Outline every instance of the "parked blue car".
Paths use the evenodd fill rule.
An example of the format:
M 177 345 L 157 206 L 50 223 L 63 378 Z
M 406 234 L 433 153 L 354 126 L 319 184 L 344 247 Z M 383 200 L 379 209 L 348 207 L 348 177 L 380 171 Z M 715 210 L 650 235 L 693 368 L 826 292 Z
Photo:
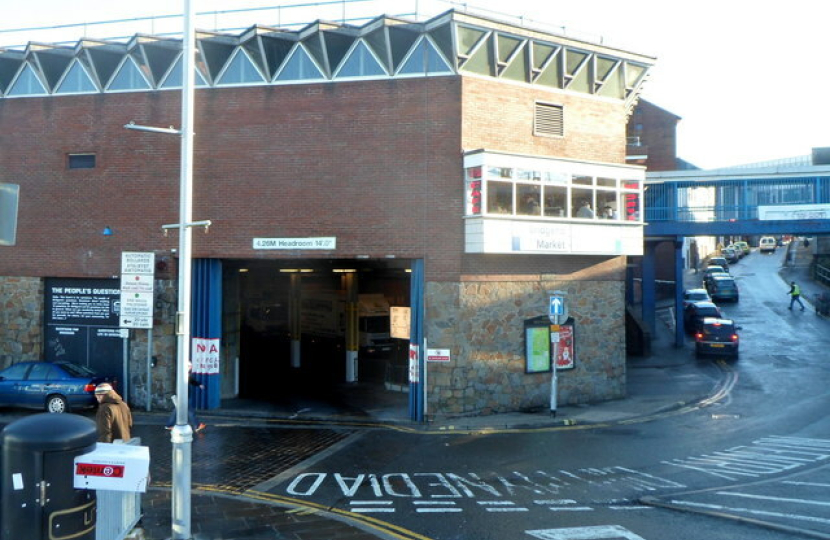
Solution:
M 0 407 L 13 407 L 41 409 L 51 413 L 62 413 L 74 408 L 83 408 L 94 407 L 97 403 L 94 394 L 95 387 L 108 378 L 98 376 L 88 368 L 68 362 L 51 362 L 27 361 L 14 364 L 0 372 Z

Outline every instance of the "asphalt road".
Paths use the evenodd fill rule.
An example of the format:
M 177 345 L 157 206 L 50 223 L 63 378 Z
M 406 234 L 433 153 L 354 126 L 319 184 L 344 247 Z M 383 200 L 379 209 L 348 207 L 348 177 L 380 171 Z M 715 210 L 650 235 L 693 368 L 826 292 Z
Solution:
M 703 537 L 762 540 L 810 536 L 830 539 L 830 422 L 827 418 L 830 371 L 830 322 L 811 312 L 788 311 L 787 285 L 778 275 L 783 249 L 771 256 L 754 252 L 731 269 L 741 289 L 741 302 L 723 308 L 743 328 L 740 360 L 694 359 L 690 340 L 686 349 L 674 353 L 687 356 L 689 368 L 708 372 L 718 363 L 726 393 L 715 405 L 641 423 L 523 433 L 423 435 L 380 430 L 363 432 L 349 443 L 293 468 L 268 484 L 269 492 L 383 520 L 435 540 L 540 538 L 553 540 L 619 538 L 630 540 L 697 540 Z

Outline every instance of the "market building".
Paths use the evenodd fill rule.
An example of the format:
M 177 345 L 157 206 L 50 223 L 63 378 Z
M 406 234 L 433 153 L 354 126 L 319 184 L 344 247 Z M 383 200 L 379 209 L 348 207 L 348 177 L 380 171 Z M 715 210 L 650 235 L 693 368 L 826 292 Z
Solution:
M 551 372 L 530 329 L 547 315 L 554 290 L 566 299 L 571 326 L 560 350 L 559 403 L 586 403 L 625 396 L 625 278 L 627 257 L 643 254 L 643 167 L 626 164 L 626 124 L 655 58 L 646 55 L 451 10 L 422 23 L 383 16 L 358 27 L 319 21 L 296 31 L 255 26 L 239 34 L 197 33 L 193 218 L 211 224 L 193 231 L 193 371 L 207 386 L 197 396 L 200 407 L 217 408 L 230 398 L 271 399 L 279 387 L 358 383 L 425 396 L 425 400 L 410 399 L 409 416 L 487 414 L 548 406 Z M 67 359 L 121 375 L 131 403 L 165 407 L 174 385 L 175 313 L 180 155 L 178 137 L 124 129 L 129 124 L 168 127 L 181 123 L 182 40 L 137 34 L 126 42 L 84 39 L 70 46 L 31 43 L 24 49 L 0 49 L 0 358 L 2 366 L 28 359 Z M 126 301 L 119 293 L 123 253 L 153 253 L 153 329 L 121 331 Z M 409 334 L 421 320 L 418 339 Z

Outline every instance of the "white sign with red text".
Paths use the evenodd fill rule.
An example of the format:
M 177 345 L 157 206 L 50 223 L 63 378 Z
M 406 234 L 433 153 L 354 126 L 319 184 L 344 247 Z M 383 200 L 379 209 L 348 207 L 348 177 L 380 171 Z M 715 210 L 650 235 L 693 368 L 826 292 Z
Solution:
M 148 329 L 153 328 L 155 254 L 151 252 L 122 252 L 119 325 L 122 328 L 141 328 Z
M 192 338 L 192 372 L 200 374 L 219 374 L 220 347 L 220 338 Z
M 447 363 L 451 361 L 450 349 L 427 349 L 427 362 L 432 362 Z

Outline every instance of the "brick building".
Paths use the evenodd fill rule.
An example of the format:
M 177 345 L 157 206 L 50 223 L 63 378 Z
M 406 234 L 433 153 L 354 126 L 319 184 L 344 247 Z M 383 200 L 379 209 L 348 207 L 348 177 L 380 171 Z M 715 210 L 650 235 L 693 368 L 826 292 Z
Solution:
M 348 381 L 425 393 L 431 415 L 483 414 L 547 406 L 551 374 L 527 322 L 547 315 L 551 291 L 567 293 L 575 361 L 560 376 L 559 402 L 577 403 L 616 398 L 625 395 L 624 285 L 626 256 L 642 254 L 642 167 L 626 165 L 626 122 L 654 58 L 451 10 L 423 23 L 382 17 L 359 27 L 318 22 L 296 31 L 255 27 L 239 34 L 198 33 L 193 218 L 212 221 L 208 231 L 193 230 L 195 339 L 216 344 L 215 354 L 194 355 L 194 372 L 207 383 L 198 403 L 213 409 L 230 397 L 270 398 L 276 384 L 288 387 L 313 378 L 317 386 Z M 0 50 L 0 185 L 6 217 L 0 219 L 0 360 L 3 366 L 24 359 L 68 359 L 125 376 L 130 402 L 163 405 L 173 386 L 177 230 L 161 229 L 178 221 L 179 138 L 123 129 L 126 124 L 173 127 L 180 123 L 181 40 L 138 34 L 126 42 L 80 40 L 74 47 L 31 44 L 24 50 Z M 131 330 L 123 353 L 116 297 L 122 252 L 155 253 L 155 306 L 153 331 Z M 373 343 L 362 296 L 373 296 L 394 309 L 392 339 Z M 427 347 L 449 351 L 448 361 L 425 363 L 425 354 L 409 355 L 408 325 L 394 326 L 396 315 L 422 320 Z M 113 308 L 91 316 L 77 306 L 91 303 Z

